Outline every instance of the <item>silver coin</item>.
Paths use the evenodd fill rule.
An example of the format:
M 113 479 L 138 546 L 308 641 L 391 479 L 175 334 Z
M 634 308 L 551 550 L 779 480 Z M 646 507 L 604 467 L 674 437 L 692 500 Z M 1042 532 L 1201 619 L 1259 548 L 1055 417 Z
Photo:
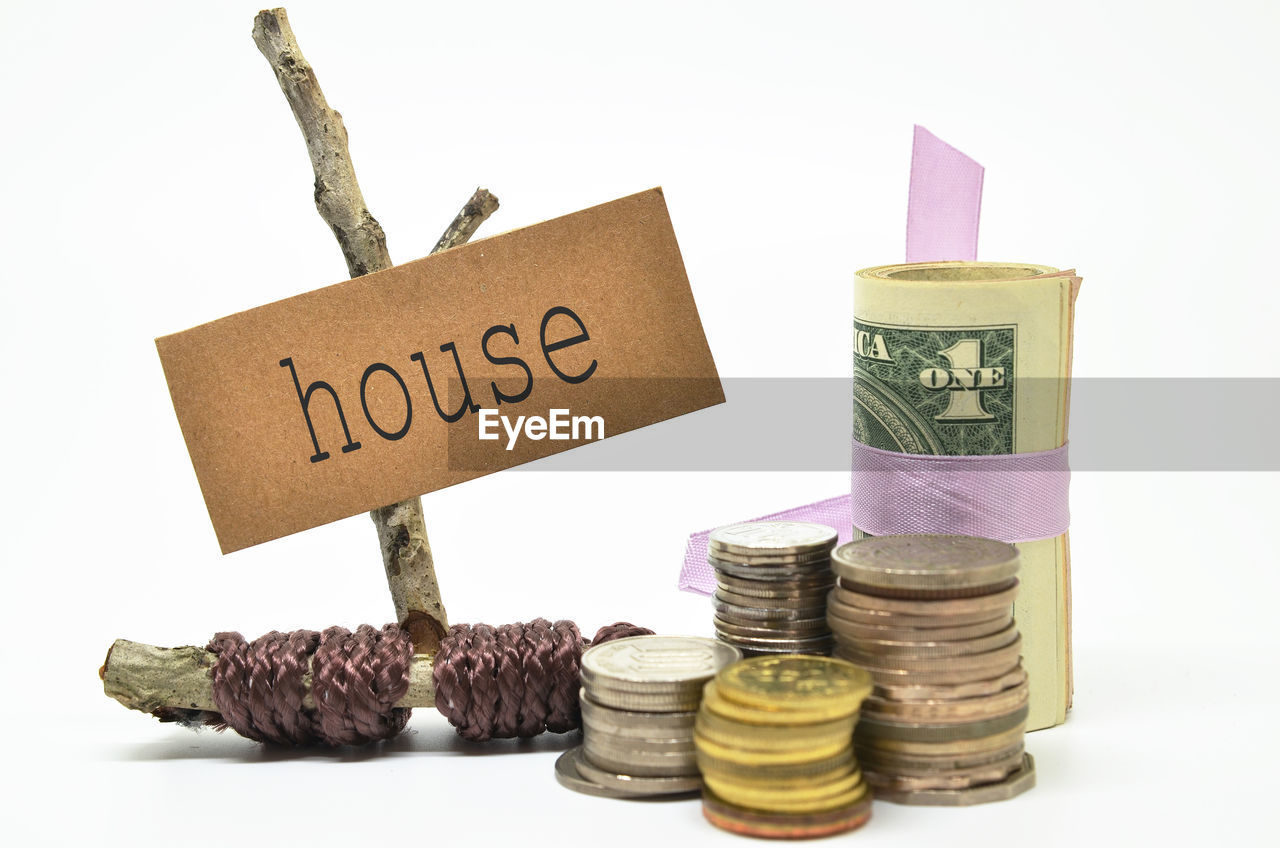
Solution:
M 629 775 L 608 773 L 585 762 L 582 756 L 582 748 L 578 746 L 563 753 L 556 761 L 555 768 L 557 781 L 568 788 L 584 794 L 610 798 L 633 798 L 691 794 L 700 791 L 701 779 L 697 776 L 638 778 Z
M 596 704 L 583 689 L 579 691 L 581 712 L 584 724 L 589 722 L 616 735 L 650 738 L 678 738 L 690 732 L 697 715 L 697 710 L 678 712 L 652 712 L 621 710 Z
M 661 713 L 680 713 L 696 710 L 701 702 L 701 688 L 686 694 L 661 693 L 657 694 L 645 694 L 615 689 L 603 686 L 592 686 L 588 681 L 583 680 L 584 688 L 589 699 L 602 706 L 622 711 Z
M 583 759 L 588 766 L 594 766 L 599 769 L 640 777 L 669 777 L 698 775 L 696 752 L 665 758 L 635 755 L 617 756 L 612 752 L 604 751 L 584 741 L 583 748 Z
M 640 739 L 633 737 L 617 737 L 601 733 L 597 729 L 584 726 L 584 744 L 588 750 L 599 750 L 621 757 L 635 756 L 642 759 L 647 758 L 659 761 L 692 753 L 694 749 L 693 734 L 684 739 L 661 740 L 653 739 Z
M 676 684 L 695 684 L 710 679 L 722 668 L 741 658 L 732 648 L 705 637 L 646 635 L 615 640 L 591 647 L 582 654 L 581 669 L 587 675 L 602 683 L 608 683 L 618 686 Z
M 838 535 L 835 529 L 824 525 L 806 522 L 776 520 L 741 523 L 718 528 L 709 534 L 708 545 L 710 549 L 745 554 L 773 552 L 780 553 L 797 553 L 834 545 Z
M 672 729 L 653 729 L 646 727 L 636 727 L 620 726 L 591 714 L 584 712 L 582 716 L 582 725 L 584 732 L 598 739 L 612 740 L 615 744 L 652 748 L 657 751 L 666 748 L 675 749 L 690 742 L 693 734 L 692 724 Z
M 718 615 L 731 620 L 740 619 L 748 621 L 784 621 L 825 619 L 826 611 L 825 605 L 801 608 L 789 608 L 746 606 L 726 602 L 718 596 L 713 596 L 712 605 Z
M 602 690 L 660 700 L 681 700 L 696 699 L 705 681 L 701 680 L 671 681 L 660 681 L 641 683 L 597 676 L 586 669 L 580 669 L 580 679 L 590 698 L 593 692 Z M 602 706 L 614 707 L 614 704 L 597 699 Z
M 772 609 L 825 609 L 826 603 L 826 593 L 821 590 L 795 595 L 791 597 L 783 597 L 763 598 L 740 594 L 719 586 L 715 591 L 713 598 L 729 604 Z
M 812 580 L 785 580 L 765 581 L 737 578 L 724 574 L 717 574 L 716 579 L 717 588 L 739 595 L 767 600 L 777 598 L 788 598 L 806 596 L 826 596 L 834 586 L 834 576 L 825 576 Z
M 598 785 L 616 787 L 627 793 L 626 797 L 682 796 L 699 791 L 702 785 L 700 775 L 695 774 L 675 776 L 638 776 L 611 772 L 600 768 L 589 762 L 580 748 L 572 749 L 577 752 L 574 762 L 580 774 Z
M 813 552 L 798 554 L 736 554 L 725 550 L 708 549 L 708 561 L 713 564 L 719 562 L 735 565 L 770 567 L 793 567 L 802 568 L 807 567 L 830 566 L 830 550 L 824 548 Z
M 865 585 L 892 588 L 965 588 L 1000 583 L 1016 576 L 1019 566 L 1018 550 L 1008 543 L 968 536 L 932 534 L 911 534 L 871 537 L 842 545 L 832 553 L 832 567 L 839 576 Z
M 756 637 L 739 637 L 739 635 L 721 634 L 722 639 L 745 652 L 766 653 L 820 653 L 825 654 L 831 652 L 832 643 L 830 638 L 806 639 L 768 639 Z
M 802 619 L 775 621 L 730 618 L 718 615 L 713 617 L 713 625 L 717 630 L 745 636 L 775 636 L 779 634 L 789 634 L 805 636 L 830 635 L 830 631 L 825 618 Z
M 825 560 L 804 564 L 752 564 L 731 562 L 709 557 L 708 562 L 718 575 L 726 575 L 739 578 L 763 581 L 787 581 L 794 580 L 815 581 L 826 578 L 829 574 L 834 579 L 829 560 Z

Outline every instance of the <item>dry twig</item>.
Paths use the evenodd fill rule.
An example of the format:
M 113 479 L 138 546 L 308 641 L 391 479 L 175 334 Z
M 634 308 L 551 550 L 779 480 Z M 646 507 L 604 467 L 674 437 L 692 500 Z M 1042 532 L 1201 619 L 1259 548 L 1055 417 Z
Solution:
M 392 266 L 381 226 L 367 209 L 349 154 L 346 131 L 340 114 L 328 105 L 314 72 L 302 54 L 283 8 L 259 11 L 253 30 L 254 41 L 272 68 L 302 132 L 315 174 L 315 203 L 320 214 L 337 238 L 352 278 Z M 418 653 L 434 653 L 448 626 L 447 616 L 440 594 L 420 499 L 416 497 L 371 512 L 376 527 L 398 622 L 408 630 Z M 478 189 L 436 244 L 435 252 L 465 243 L 480 225 L 498 206 L 498 200 L 483 189 Z

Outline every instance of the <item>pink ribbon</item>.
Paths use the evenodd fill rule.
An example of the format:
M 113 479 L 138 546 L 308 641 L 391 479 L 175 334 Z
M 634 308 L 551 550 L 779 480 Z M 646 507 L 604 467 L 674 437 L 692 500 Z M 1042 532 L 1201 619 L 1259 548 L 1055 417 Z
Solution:
M 906 259 L 908 263 L 947 260 L 975 261 L 984 170 L 981 165 L 917 124 L 914 133 L 907 216 Z
M 854 442 L 852 495 L 842 495 L 752 520 L 809 520 L 836 528 L 840 544 L 851 539 L 854 526 L 873 535 L 927 532 L 983 536 L 1013 542 L 1056 537 L 1067 530 L 1069 473 L 1066 446 L 1050 451 L 990 456 L 947 456 L 909 455 L 880 450 Z M 917 124 L 914 135 L 909 194 L 906 261 L 975 260 L 984 168 Z M 715 575 L 707 561 L 708 530 L 690 535 L 679 583 L 680 589 L 710 595 L 715 589 Z
M 1069 525 L 1068 489 L 1070 477 L 1066 445 L 1052 450 L 1012 454 L 951 456 L 915 455 L 881 450 L 854 441 L 851 506 L 852 525 L 874 536 L 902 533 L 946 533 L 994 538 L 1013 543 L 1056 537 L 1066 532 Z

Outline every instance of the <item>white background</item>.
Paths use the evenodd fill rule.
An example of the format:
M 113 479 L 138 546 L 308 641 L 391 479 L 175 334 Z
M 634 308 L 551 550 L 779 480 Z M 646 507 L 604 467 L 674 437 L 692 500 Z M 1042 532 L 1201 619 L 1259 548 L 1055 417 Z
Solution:
M 1273 376 L 1276 358 L 1277 70 L 1275 5 L 1256 3 L 523 3 L 292 3 L 292 25 L 331 102 L 345 116 L 362 188 L 399 261 L 422 256 L 476 184 L 493 189 L 503 206 L 482 233 L 513 228 L 663 184 L 712 351 L 723 376 L 837 376 L 849 373 L 852 272 L 902 258 L 911 124 L 920 123 L 987 166 L 979 257 L 1079 267 L 1085 279 L 1077 316 L 1077 376 Z M 556 785 L 551 764 L 570 739 L 463 745 L 434 710 L 419 710 L 406 736 L 383 749 L 278 754 L 236 737 L 164 726 L 105 699 L 95 671 L 117 636 L 163 645 L 202 643 L 212 632 L 383 623 L 391 614 L 371 523 L 364 515 L 226 557 L 220 556 L 166 391 L 152 338 L 344 278 L 341 254 L 312 206 L 310 169 L 295 122 L 249 34 L 256 7 L 245 4 L 6 3 L 0 18 L 0 235 L 3 239 L 3 603 L 0 829 L 26 843 L 251 844 L 291 838 L 313 844 L 599 843 L 740 844 L 701 821 L 697 803 L 639 804 L 582 797 Z M 877 805 L 860 845 L 1260 842 L 1273 827 L 1277 744 L 1275 474 L 1078 473 L 1072 490 L 1077 705 L 1066 726 L 1029 736 L 1040 785 L 1018 800 L 964 811 Z M 503 473 L 424 498 L 442 586 L 453 621 L 573 617 L 587 631 L 622 618 L 670 632 L 709 633 L 707 601 L 673 588 L 687 532 L 840 493 L 848 474 L 515 473 Z M 1187 402 L 1212 440 L 1216 413 Z

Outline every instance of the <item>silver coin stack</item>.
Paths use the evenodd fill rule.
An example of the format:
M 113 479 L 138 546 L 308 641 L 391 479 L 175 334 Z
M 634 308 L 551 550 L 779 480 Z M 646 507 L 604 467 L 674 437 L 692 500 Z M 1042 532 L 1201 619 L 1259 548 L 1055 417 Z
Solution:
M 739 650 L 708 638 L 650 635 L 619 639 L 590 648 L 582 654 L 580 698 L 584 744 L 564 753 L 555 763 L 558 782 L 576 791 L 607 797 L 648 797 L 698 792 L 702 785 L 697 765 L 693 730 L 704 684 L 722 668 L 742 658 Z
M 715 530 L 709 535 L 708 560 L 716 572 L 717 588 L 713 597 L 715 630 L 719 639 L 742 650 L 746 655 L 798 653 L 820 655 L 829 654 L 834 641 L 826 619 L 826 595 L 835 583 L 829 556 L 837 541 L 837 531 L 822 524 L 792 521 L 760 521 L 732 525 Z

